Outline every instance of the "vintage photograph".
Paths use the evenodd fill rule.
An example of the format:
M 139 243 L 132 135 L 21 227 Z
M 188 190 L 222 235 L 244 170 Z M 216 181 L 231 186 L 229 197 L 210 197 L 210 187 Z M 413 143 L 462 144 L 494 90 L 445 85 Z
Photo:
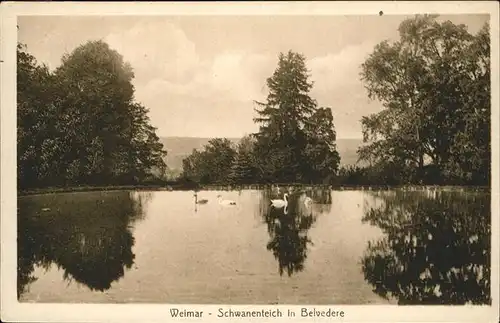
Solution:
M 445 305 L 492 306 L 492 285 L 499 264 L 492 264 L 492 121 L 492 77 L 492 35 L 499 34 L 488 13 L 433 13 L 391 14 L 380 10 L 365 14 L 337 15 L 270 15 L 202 15 L 18 15 L 16 22 L 16 172 L 17 212 L 16 216 L 17 302 L 24 304 L 105 304 L 352 305 Z

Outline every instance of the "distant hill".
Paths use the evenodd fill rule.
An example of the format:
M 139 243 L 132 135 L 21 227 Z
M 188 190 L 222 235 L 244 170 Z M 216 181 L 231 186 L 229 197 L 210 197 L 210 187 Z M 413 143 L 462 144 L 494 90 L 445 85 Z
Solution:
M 182 171 L 182 160 L 192 153 L 193 149 L 202 149 L 208 143 L 211 138 L 187 137 L 161 137 L 160 139 L 168 153 L 166 160 L 167 165 L 170 170 L 171 176 L 175 176 Z M 337 139 L 337 149 L 341 157 L 341 165 L 345 166 L 348 165 L 355 165 L 357 160 L 357 154 L 356 152 L 358 148 L 362 143 L 362 139 Z M 241 138 L 227 138 L 231 140 L 236 146 Z

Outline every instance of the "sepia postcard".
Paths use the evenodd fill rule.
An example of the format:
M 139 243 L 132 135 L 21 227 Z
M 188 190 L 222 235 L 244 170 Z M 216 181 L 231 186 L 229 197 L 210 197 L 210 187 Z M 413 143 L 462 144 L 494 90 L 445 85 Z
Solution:
M 499 4 L 487 1 L 437 2 L 135 2 L 4 2 L 1 6 L 1 313 L 3 322 L 499 322 Z

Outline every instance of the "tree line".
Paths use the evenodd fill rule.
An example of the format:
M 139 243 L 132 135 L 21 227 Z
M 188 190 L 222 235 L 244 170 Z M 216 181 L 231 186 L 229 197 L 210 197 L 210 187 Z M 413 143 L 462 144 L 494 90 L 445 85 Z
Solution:
M 207 184 L 246 184 L 276 182 L 347 184 L 452 184 L 489 185 L 491 171 L 490 142 L 490 40 L 488 23 L 476 34 L 469 33 L 464 25 L 438 21 L 437 16 L 425 15 L 404 20 L 399 27 L 400 39 L 394 42 L 384 41 L 377 45 L 361 67 L 361 77 L 370 98 L 382 102 L 383 108 L 380 112 L 363 117 L 361 121 L 365 144 L 358 149 L 358 158 L 369 166 L 340 167 L 340 157 L 336 148 L 336 132 L 331 108 L 321 106 L 309 93 L 313 87 L 304 55 L 291 51 L 279 54 L 277 68 L 267 80 L 268 95 L 263 102 L 255 101 L 257 132 L 246 136 L 236 145 L 225 138 L 213 138 L 203 150 L 196 150 L 183 161 L 183 172 L 177 181 Z M 120 54 L 101 41 L 89 41 L 62 57 L 62 64 L 53 71 L 37 62 L 24 45 L 17 44 L 17 127 L 18 188 L 85 185 L 117 185 L 160 182 L 166 170 L 166 152 L 149 120 L 147 108 L 134 101 L 133 70 Z
M 18 187 L 22 189 L 35 187 L 89 185 L 132 184 L 150 181 L 166 170 L 166 165 L 163 159 L 166 153 L 149 120 L 147 108 L 134 101 L 134 88 L 131 82 L 134 76 L 131 66 L 123 61 L 123 57 L 102 41 L 91 41 L 76 48 L 73 52 L 62 57 L 62 65 L 50 72 L 47 66 L 39 64 L 22 43 L 17 45 L 17 142 L 18 164 Z
M 303 55 L 291 51 L 279 55 L 277 68 L 267 80 L 268 95 L 266 102 L 256 102 L 258 117 L 253 120 L 260 125 L 259 131 L 244 138 L 238 147 L 232 147 L 231 142 L 222 138 L 215 139 L 207 145 L 203 151 L 194 151 L 184 162 L 183 179 L 203 183 L 258 183 L 273 182 L 324 183 L 350 185 L 446 184 L 489 185 L 491 171 L 490 124 L 490 47 L 489 24 L 485 24 L 477 34 L 470 34 L 465 25 L 456 25 L 449 21 L 439 22 L 436 15 L 418 15 L 402 22 L 399 27 L 400 40 L 394 42 L 384 41 L 378 44 L 362 65 L 360 76 L 370 98 L 382 102 L 383 108 L 380 112 L 363 117 L 361 121 L 364 143 L 358 150 L 359 160 L 369 165 L 365 167 L 355 165 L 339 168 L 340 158 L 335 146 L 336 136 L 331 109 L 320 107 L 309 94 L 312 87 Z

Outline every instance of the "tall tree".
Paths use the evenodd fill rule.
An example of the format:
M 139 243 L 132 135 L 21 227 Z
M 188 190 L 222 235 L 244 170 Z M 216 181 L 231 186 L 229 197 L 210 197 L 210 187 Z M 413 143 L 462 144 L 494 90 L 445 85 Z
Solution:
M 302 129 L 307 120 L 316 108 L 316 101 L 308 95 L 313 85 L 308 79 L 308 73 L 303 55 L 290 51 L 286 54 L 280 53 L 278 59 L 278 66 L 271 77 L 266 80 L 269 91 L 266 102 L 255 102 L 259 106 L 256 110 L 260 117 L 254 119 L 260 126 L 260 131 L 256 134 L 258 150 L 262 155 L 258 158 L 262 161 L 268 161 L 267 166 L 268 171 L 267 178 L 284 181 L 294 181 L 301 180 L 302 174 L 300 162 L 302 152 L 306 144 L 305 135 Z M 276 158 L 282 165 L 276 165 L 272 162 Z
M 334 143 L 334 137 L 324 138 L 317 137 L 315 132 L 306 130 L 307 125 L 317 121 L 320 115 L 327 116 L 326 110 L 318 110 L 316 101 L 309 94 L 313 85 L 309 78 L 304 55 L 290 51 L 286 54 L 280 53 L 278 60 L 278 65 L 272 76 L 266 80 L 269 91 L 266 102 L 256 102 L 258 117 L 253 120 L 260 125 L 259 132 L 255 135 L 257 139 L 255 151 L 261 167 L 261 176 L 263 180 L 272 181 L 308 181 L 315 177 L 311 165 L 325 164 L 325 159 L 333 156 L 335 150 Z M 321 128 L 327 128 L 331 126 L 330 130 L 326 129 L 324 134 L 329 134 L 333 129 L 333 120 L 327 119 Z M 333 149 L 327 154 L 316 154 L 312 151 L 323 145 L 319 150 L 323 151 Z M 335 157 L 331 161 L 336 169 Z M 310 151 L 307 157 L 305 150 Z M 330 168 L 330 160 L 327 166 Z
M 62 64 L 55 73 L 68 95 L 61 100 L 72 117 L 72 121 L 65 125 L 70 128 L 73 150 L 68 157 L 71 162 L 69 176 L 92 182 L 106 180 L 133 182 L 142 180 L 148 176 L 155 165 L 163 169 L 165 165 L 160 156 L 166 154 L 150 123 L 146 108 L 133 101 L 134 91 L 132 80 L 134 76 L 131 66 L 125 62 L 120 54 L 101 41 L 92 41 L 78 47 L 70 54 L 63 57 Z
M 29 178 L 22 186 L 40 185 L 110 184 L 135 182 L 144 180 L 151 176 L 154 168 L 165 169 L 165 164 L 162 157 L 166 154 L 151 124 L 145 107 L 133 101 L 134 89 L 132 83 L 133 73 L 131 67 L 123 61 L 123 57 L 102 41 L 91 41 L 78 47 L 71 53 L 62 57 L 62 64 L 51 74 L 46 67 L 38 67 L 33 57 L 27 53 L 21 45 L 18 49 L 18 97 L 19 167 L 20 179 Z
M 371 142 L 359 150 L 359 158 L 376 163 L 391 163 L 416 170 L 414 176 L 416 180 L 423 180 L 426 164 L 432 164 L 441 173 L 449 166 L 453 143 L 464 132 L 464 125 L 470 122 L 469 112 L 472 105 L 466 102 L 472 97 L 489 96 L 489 87 L 479 88 L 477 75 L 484 75 L 484 71 L 489 69 L 489 52 L 483 51 L 489 42 L 486 31 L 475 36 L 468 33 L 465 25 L 455 25 L 448 21 L 441 23 L 436 20 L 437 16 L 426 15 L 405 20 L 399 27 L 400 40 L 393 43 L 385 41 L 376 46 L 373 52 L 362 66 L 361 76 L 366 86 L 370 98 L 379 100 L 385 109 L 362 119 L 363 131 L 365 142 Z M 482 102 L 487 112 L 481 116 L 482 121 L 489 112 L 489 103 Z
M 130 140 L 131 122 L 127 120 L 129 107 L 132 102 L 133 94 L 133 87 L 131 82 L 133 75 L 131 68 L 123 62 L 123 58 L 115 51 L 111 50 L 106 43 L 99 41 L 87 43 L 76 48 L 71 54 L 63 56 L 61 65 L 55 72 L 61 87 L 68 94 L 60 100 L 71 117 L 65 125 L 70 135 L 72 150 L 67 157 L 70 164 L 68 177 L 85 181 L 93 181 L 89 176 L 108 180 L 112 177 L 114 168 L 120 163 L 119 156 L 123 146 L 127 144 L 125 137 Z M 92 142 L 94 145 L 85 145 Z

